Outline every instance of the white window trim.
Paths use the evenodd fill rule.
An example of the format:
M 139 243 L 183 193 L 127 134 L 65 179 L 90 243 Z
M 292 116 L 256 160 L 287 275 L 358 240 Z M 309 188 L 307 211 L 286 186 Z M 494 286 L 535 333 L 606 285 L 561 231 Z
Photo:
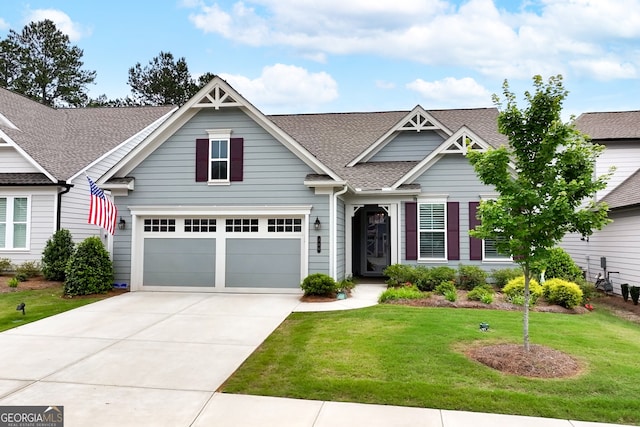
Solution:
M 418 262 L 444 262 L 448 261 L 448 242 L 447 235 L 448 225 L 447 218 L 448 214 L 447 207 L 447 199 L 437 198 L 439 199 L 417 199 L 417 209 L 416 222 L 417 238 Z M 439 258 L 433 258 L 421 257 L 420 248 L 420 237 L 421 233 L 420 224 L 420 204 L 442 204 L 444 207 L 444 227 L 443 231 L 444 239 L 444 256 Z
M 209 140 L 208 147 L 208 184 L 213 185 L 230 185 L 230 165 L 231 167 L 230 156 L 231 144 L 230 142 L 232 129 L 211 129 L 207 131 Z M 212 141 L 226 141 L 227 155 L 226 159 L 227 167 L 227 175 L 226 179 L 211 179 L 211 165 L 213 160 L 212 158 L 211 147 Z M 226 160 L 221 158 L 217 161 L 221 161 Z
M 512 257 L 508 256 L 499 257 L 491 258 L 487 258 L 486 256 L 485 243 L 486 239 L 482 239 L 482 257 L 483 257 L 482 261 L 488 263 L 503 263 L 506 261 L 512 261 Z
M 31 195 L 19 194 L 2 194 L 0 197 L 6 199 L 7 203 L 5 223 L 5 248 L 0 248 L 0 252 L 4 252 L 29 251 L 30 249 L 31 218 L 32 204 Z M 14 234 L 14 224 L 13 220 L 14 204 L 14 200 L 17 198 L 27 198 L 27 204 L 26 231 L 25 242 L 26 244 L 24 248 L 13 248 Z

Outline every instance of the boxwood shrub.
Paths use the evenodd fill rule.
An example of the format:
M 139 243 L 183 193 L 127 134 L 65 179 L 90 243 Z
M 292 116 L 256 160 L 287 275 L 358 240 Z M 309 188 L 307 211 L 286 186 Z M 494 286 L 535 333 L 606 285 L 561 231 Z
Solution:
M 76 250 L 69 259 L 65 272 L 66 278 L 64 285 L 64 294 L 72 296 L 105 293 L 113 288 L 113 266 L 108 253 L 99 237 L 94 236 L 87 238 L 79 244 Z
M 328 275 L 323 273 L 313 273 L 306 277 L 301 284 L 301 287 L 305 295 L 312 295 L 327 296 L 337 291 L 337 285 L 334 279 Z
M 583 299 L 583 293 L 580 287 L 575 283 L 556 278 L 554 278 L 546 281 L 543 286 L 543 294 L 549 303 L 559 305 L 571 309 L 581 304 Z
M 509 301 L 515 304 L 524 304 L 524 283 L 525 281 L 524 276 L 520 276 L 520 277 L 510 280 L 502 290 L 502 291 L 507 297 Z M 534 305 L 543 293 L 543 289 L 536 279 L 531 279 L 529 284 L 530 300 L 530 305 Z

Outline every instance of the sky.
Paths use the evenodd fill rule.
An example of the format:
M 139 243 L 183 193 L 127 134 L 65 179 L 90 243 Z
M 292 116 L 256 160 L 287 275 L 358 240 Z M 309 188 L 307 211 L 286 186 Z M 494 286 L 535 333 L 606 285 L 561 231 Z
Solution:
M 409 110 L 419 105 L 426 109 L 494 107 L 493 94 L 502 97 L 504 80 L 521 101 L 526 90 L 533 90 L 532 79 L 535 74 L 546 78 L 561 74 L 569 94 L 564 104 L 563 119 L 586 112 L 640 110 L 640 0 L 251 0 L 238 1 L 228 0 L 4 0 L 0 8 L 0 37 L 5 39 L 10 29 L 19 32 L 28 22 L 50 19 L 70 38 L 71 44 L 83 50 L 84 69 L 97 71 L 97 79 L 87 88 L 91 98 L 104 94 L 111 99 L 129 95 L 128 69 L 138 63 L 144 66 L 162 51 L 172 53 L 176 59 L 184 57 L 193 76 L 208 72 L 220 75 L 264 114 Z

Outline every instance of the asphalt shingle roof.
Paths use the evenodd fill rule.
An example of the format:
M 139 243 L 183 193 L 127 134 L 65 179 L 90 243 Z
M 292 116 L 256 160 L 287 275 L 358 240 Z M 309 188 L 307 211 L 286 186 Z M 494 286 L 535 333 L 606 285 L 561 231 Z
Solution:
M 28 154 L 58 180 L 65 180 L 104 154 L 111 150 L 172 110 L 173 106 L 147 107 L 100 108 L 54 109 L 43 105 L 13 92 L 0 88 L 0 113 L 19 129 L 15 129 L 0 121 L 0 128 Z
M 291 136 L 312 154 L 342 178 L 348 181 L 352 186 L 363 190 L 389 187 L 416 166 L 418 162 L 371 162 L 358 164 L 353 167 L 347 167 L 348 164 L 408 115 L 411 111 L 393 111 L 389 112 L 343 113 L 280 115 L 268 116 L 275 124 Z M 485 141 L 493 146 L 497 147 L 507 142 L 506 137 L 498 133 L 497 126 L 498 109 L 493 108 L 476 109 L 428 110 L 431 115 L 453 133 L 465 125 Z
M 640 169 L 639 169 L 605 196 L 601 200 L 607 203 L 610 209 L 614 209 L 629 206 L 640 205 Z
M 624 111 L 620 112 L 593 112 L 581 114 L 575 121 L 575 127 L 595 140 L 630 139 L 640 139 L 640 111 Z

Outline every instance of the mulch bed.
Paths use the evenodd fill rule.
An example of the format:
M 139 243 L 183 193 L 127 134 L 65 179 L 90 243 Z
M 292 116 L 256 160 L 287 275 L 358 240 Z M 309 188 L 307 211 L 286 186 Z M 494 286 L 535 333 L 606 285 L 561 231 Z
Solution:
M 61 288 L 64 282 L 56 281 L 50 281 L 41 276 L 31 278 L 24 282 L 20 282 L 16 288 L 9 287 L 8 282 L 12 275 L 0 275 L 0 294 L 5 293 L 28 290 L 35 290 L 53 288 Z M 129 291 L 126 289 L 112 289 L 106 293 L 99 295 L 106 298 L 118 295 Z M 72 297 L 66 296 L 63 298 L 89 298 L 97 296 L 95 295 L 87 295 L 83 296 L 76 296 Z

